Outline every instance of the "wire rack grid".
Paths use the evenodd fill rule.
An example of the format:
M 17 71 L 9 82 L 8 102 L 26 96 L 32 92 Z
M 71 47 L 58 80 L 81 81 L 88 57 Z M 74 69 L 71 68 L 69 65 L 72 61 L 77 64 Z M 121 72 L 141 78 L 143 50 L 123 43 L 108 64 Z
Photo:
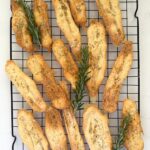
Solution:
M 139 21 L 136 15 L 138 8 L 138 0 L 120 0 L 120 4 L 122 12 L 122 16 L 123 24 L 126 36 L 126 38 L 133 41 L 134 53 L 134 59 L 131 71 L 130 72 L 122 87 L 120 95 L 118 107 L 116 113 L 108 114 L 110 131 L 113 139 L 113 143 L 115 143 L 115 139 L 118 134 L 121 118 L 122 101 L 129 96 L 137 102 L 138 109 L 140 112 L 140 81 L 139 77 L 140 73 L 139 72 L 140 68 L 139 63 Z M 14 141 L 12 145 L 12 150 L 26 150 L 27 148 L 22 142 L 18 134 L 17 119 L 17 111 L 22 108 L 32 111 L 21 96 L 12 83 L 11 84 L 11 108 L 12 130 L 12 136 L 14 137 Z M 10 24 L 10 59 L 14 60 L 20 67 L 27 74 L 32 77 L 31 73 L 29 71 L 26 66 L 26 60 L 30 54 L 19 47 L 16 42 L 14 34 L 12 30 L 12 26 Z M 108 43 L 107 58 L 108 65 L 106 73 L 105 78 L 99 90 L 97 105 L 101 108 L 103 90 L 107 79 L 110 72 L 113 64 L 115 60 L 118 55 L 120 48 L 114 47 L 107 34 Z M 39 53 L 43 55 L 45 59 L 50 66 L 55 72 L 55 76 L 57 80 L 65 80 L 62 69 L 56 60 L 53 54 L 44 49 L 39 50 L 34 53 Z M 59 38 L 63 39 L 66 45 L 68 44 L 63 34 L 57 25 L 53 6 L 52 5 L 52 0 L 46 0 L 49 9 L 48 10 L 49 16 L 52 32 L 53 39 Z M 86 0 L 87 16 L 88 19 L 87 26 L 89 26 L 91 20 L 94 19 L 101 20 L 101 17 L 99 15 L 95 0 Z M 44 113 L 33 113 L 36 119 L 44 129 Z M 84 139 L 82 128 L 82 109 L 76 116 L 80 129 L 81 133 Z M 81 29 L 80 30 L 82 37 L 82 46 L 87 44 L 86 34 L 85 30 Z M 37 85 L 47 103 L 49 101 L 46 96 L 42 85 Z M 83 101 L 86 103 L 90 103 L 89 97 L 85 97 Z M 70 84 L 68 84 L 70 91 L 70 96 L 73 97 L 73 93 L 72 93 Z M 32 6 L 33 0 L 29 1 L 25 1 Z M 89 149 L 85 139 L 84 140 L 86 149 Z M 68 141 L 68 146 L 70 150 L 70 148 Z

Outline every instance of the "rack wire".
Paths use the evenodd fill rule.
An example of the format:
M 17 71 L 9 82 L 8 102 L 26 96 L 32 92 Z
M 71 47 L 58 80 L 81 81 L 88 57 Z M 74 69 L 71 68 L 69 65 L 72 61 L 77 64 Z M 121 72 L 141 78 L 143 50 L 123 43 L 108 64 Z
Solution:
M 137 106 L 140 113 L 140 82 L 139 47 L 139 20 L 136 15 L 138 8 L 138 0 L 120 0 L 120 2 L 122 13 L 122 17 L 124 29 L 126 34 L 126 38 L 133 41 L 134 51 L 134 59 L 133 63 L 132 68 L 127 78 L 124 83 L 120 94 L 119 103 L 116 113 L 108 114 L 110 131 L 113 138 L 113 143 L 115 143 L 116 136 L 118 135 L 119 126 L 120 126 L 121 117 L 122 103 L 125 98 L 129 97 L 136 100 Z M 17 111 L 22 108 L 32 111 L 21 96 L 12 83 L 11 84 L 11 110 L 12 132 L 12 136 L 14 137 L 14 141 L 12 145 L 12 150 L 25 150 L 27 149 L 22 142 L 18 134 L 17 117 Z M 32 77 L 31 73 L 29 71 L 26 66 L 26 60 L 30 54 L 25 51 L 17 45 L 14 33 L 13 34 L 11 23 L 10 24 L 10 59 L 14 60 L 20 67 L 27 74 Z M 97 105 L 101 110 L 102 97 L 104 86 L 111 70 L 114 62 L 117 56 L 120 49 L 113 46 L 108 36 L 107 37 L 108 41 L 107 60 L 108 64 L 106 73 L 105 78 L 99 90 Z M 39 53 L 43 55 L 45 59 L 50 66 L 55 72 L 55 76 L 57 80 L 65 80 L 62 69 L 56 60 L 53 54 L 44 49 L 39 50 L 34 53 Z M 52 0 L 45 0 L 48 5 L 48 11 L 50 19 L 53 39 L 59 38 L 63 39 L 66 45 L 68 44 L 63 34 L 57 25 L 53 7 L 52 4 Z M 95 0 L 86 0 L 87 16 L 88 19 L 87 26 L 89 26 L 91 20 L 93 19 L 102 20 L 98 13 L 98 9 L 97 9 Z M 33 113 L 36 119 L 44 129 L 44 113 Z M 81 133 L 84 139 L 82 128 L 82 109 L 76 116 L 80 129 Z M 85 30 L 80 28 L 81 33 L 82 37 L 82 46 L 87 44 L 86 34 Z M 37 85 L 44 98 L 47 102 L 49 101 L 46 96 L 42 85 Z M 90 102 L 89 97 L 85 97 L 84 100 L 85 104 Z M 71 98 L 73 95 L 70 84 L 68 84 L 70 91 Z M 26 2 L 30 5 L 32 5 L 33 1 L 31 0 Z M 84 140 L 86 149 L 89 149 L 85 139 Z M 69 141 L 68 144 L 69 147 Z

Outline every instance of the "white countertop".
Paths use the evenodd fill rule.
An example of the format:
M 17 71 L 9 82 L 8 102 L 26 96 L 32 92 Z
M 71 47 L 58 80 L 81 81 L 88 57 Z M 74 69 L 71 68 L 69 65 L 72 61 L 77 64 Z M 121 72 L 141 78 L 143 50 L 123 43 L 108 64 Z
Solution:
M 11 136 L 11 120 L 10 118 L 11 114 L 10 91 L 10 87 L 8 79 L 4 71 L 4 65 L 7 59 L 9 59 L 9 25 L 11 12 L 10 11 L 10 0 L 0 0 L 0 53 L 0 149 L 3 150 L 11 150 L 11 146 L 13 140 Z M 150 142 L 150 129 L 149 131 L 150 125 L 150 47 L 150 15 L 150 10 L 149 8 L 150 4 L 150 0 L 139 0 L 139 9 L 138 14 L 140 22 L 140 65 L 141 93 L 141 118 L 144 131 L 144 136 L 145 146 L 144 150 L 149 150 Z

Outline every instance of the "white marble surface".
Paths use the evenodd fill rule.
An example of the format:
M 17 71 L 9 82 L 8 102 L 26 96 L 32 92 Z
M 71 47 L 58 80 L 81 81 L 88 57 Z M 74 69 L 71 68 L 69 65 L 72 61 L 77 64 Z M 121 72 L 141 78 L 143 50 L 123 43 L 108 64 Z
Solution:
M 9 8 L 10 4 L 9 0 L 0 0 L 0 149 L 5 150 L 11 150 L 11 146 L 12 142 L 11 132 L 10 107 L 10 87 L 8 83 L 9 83 L 4 71 L 4 65 L 6 61 L 9 57 L 9 20 L 11 13 Z M 150 129 L 149 131 L 150 125 L 150 86 L 149 88 L 150 82 L 150 50 L 149 46 L 150 42 L 150 10 L 149 8 L 150 4 L 150 0 L 139 0 L 139 9 L 138 14 L 140 21 L 140 64 L 141 68 L 140 72 L 141 82 L 141 113 L 142 123 L 144 131 L 144 136 L 145 146 L 144 150 L 149 150 L 150 140 Z

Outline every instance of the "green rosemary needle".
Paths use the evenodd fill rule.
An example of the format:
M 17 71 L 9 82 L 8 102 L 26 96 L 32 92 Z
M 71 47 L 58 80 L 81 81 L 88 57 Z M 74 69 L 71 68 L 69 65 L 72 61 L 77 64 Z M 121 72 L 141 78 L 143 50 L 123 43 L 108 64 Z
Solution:
M 131 116 L 129 115 L 127 116 L 123 119 L 122 124 L 120 128 L 118 137 L 116 141 L 116 148 L 115 146 L 114 150 L 121 150 L 121 149 L 123 146 L 125 139 L 128 128 L 131 121 Z
M 89 79 L 88 75 L 89 73 L 88 71 L 89 67 L 89 56 L 88 47 L 84 47 L 86 48 L 82 48 L 81 51 L 81 59 L 79 63 L 78 81 L 77 81 L 76 85 L 76 89 L 74 90 L 75 96 L 75 97 L 72 101 L 72 105 L 75 112 L 78 110 L 81 110 L 83 108 L 83 104 L 84 104 L 82 101 L 82 100 L 86 94 L 85 85 L 86 83 Z
M 37 26 L 36 25 L 33 13 L 31 9 L 27 4 L 27 3 L 22 0 L 19 0 L 17 1 L 19 5 L 23 8 L 25 13 L 28 20 L 28 29 L 31 35 L 32 35 L 33 41 L 34 43 L 40 46 L 41 46 L 40 33 L 40 32 Z

